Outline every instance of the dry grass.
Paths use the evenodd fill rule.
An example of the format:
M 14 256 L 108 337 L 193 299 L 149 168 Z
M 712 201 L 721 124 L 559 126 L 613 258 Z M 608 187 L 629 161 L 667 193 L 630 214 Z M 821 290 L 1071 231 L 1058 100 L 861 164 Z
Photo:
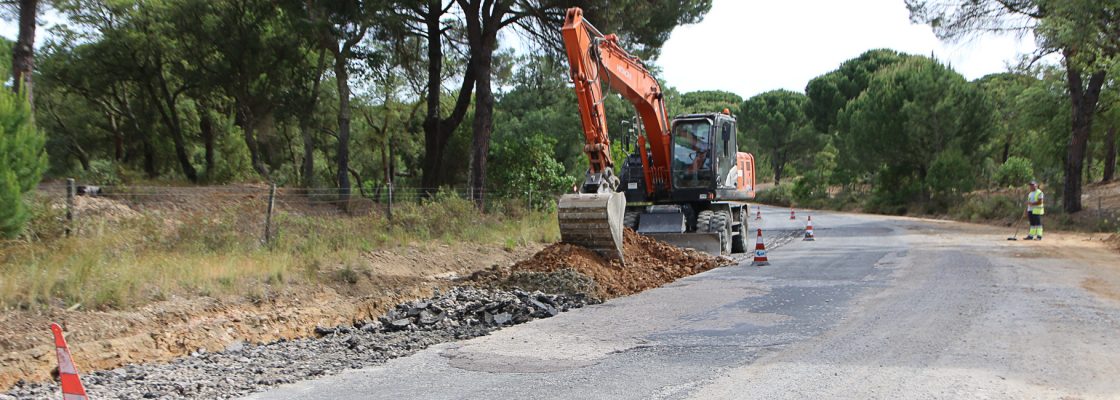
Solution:
M 464 242 L 509 247 L 532 242 L 554 242 L 559 236 L 554 213 L 531 212 L 513 207 L 499 207 L 487 213 L 478 212 L 469 201 L 452 196 L 440 196 L 428 202 L 396 206 L 392 222 L 379 212 L 364 216 L 310 216 L 282 213 L 275 216 L 276 228 L 272 245 L 262 244 L 263 220 L 258 205 L 231 206 L 204 213 L 139 212 L 136 216 L 118 221 L 88 221 L 77 237 L 64 238 L 57 209 L 41 204 L 32 229 L 34 239 L 0 244 L 0 309 L 52 307 L 95 309 L 126 309 L 175 296 L 224 296 L 265 297 L 287 285 L 334 283 L 346 275 L 333 272 L 362 263 L 362 253 L 412 242 L 438 241 L 449 244 Z

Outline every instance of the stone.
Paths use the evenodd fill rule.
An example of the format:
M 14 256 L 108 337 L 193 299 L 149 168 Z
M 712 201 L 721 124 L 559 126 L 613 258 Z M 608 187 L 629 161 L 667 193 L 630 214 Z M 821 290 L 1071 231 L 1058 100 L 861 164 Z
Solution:
M 392 330 L 402 330 L 407 328 L 412 325 L 412 320 L 405 318 L 393 320 L 386 327 Z
M 381 321 L 374 321 L 366 323 L 359 328 L 361 331 L 370 333 L 378 331 L 382 326 Z
M 226 347 L 225 351 L 228 353 L 233 353 L 242 351 L 245 347 L 245 342 L 238 340 L 231 343 Z
M 493 320 L 496 325 L 505 325 L 510 323 L 512 319 L 511 313 L 504 312 L 493 315 Z

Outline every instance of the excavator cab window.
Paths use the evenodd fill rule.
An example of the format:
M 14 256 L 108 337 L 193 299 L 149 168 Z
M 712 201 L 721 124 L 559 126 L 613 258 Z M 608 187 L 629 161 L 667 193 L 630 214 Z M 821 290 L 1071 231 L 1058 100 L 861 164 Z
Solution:
M 733 119 L 723 119 L 720 123 L 720 139 L 718 147 L 720 155 L 718 158 L 718 176 L 717 180 L 721 182 L 721 186 L 734 186 L 728 182 L 730 172 L 734 168 L 737 157 L 737 149 L 735 133 L 735 124 Z
M 706 119 L 677 121 L 674 125 L 673 130 L 674 149 L 672 170 L 674 187 L 683 188 L 699 188 L 710 187 L 713 173 L 712 163 L 714 158 L 712 138 L 718 138 L 720 134 L 714 134 L 713 124 Z

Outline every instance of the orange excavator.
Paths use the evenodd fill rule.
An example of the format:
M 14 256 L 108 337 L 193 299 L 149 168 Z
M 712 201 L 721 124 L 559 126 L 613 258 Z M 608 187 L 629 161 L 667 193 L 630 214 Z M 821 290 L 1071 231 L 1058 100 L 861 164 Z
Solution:
M 727 254 L 746 251 L 748 238 L 746 201 L 755 198 L 754 156 L 738 151 L 736 140 L 736 120 L 726 109 L 721 112 L 680 115 L 670 119 L 661 86 L 639 59 L 621 48 L 616 35 L 604 35 L 584 19 L 581 8 L 570 8 L 561 31 L 569 62 L 571 77 L 577 96 L 589 165 L 583 183 L 577 187 L 577 193 L 563 195 L 559 202 L 559 219 L 562 241 L 583 246 L 612 258 L 623 259 L 622 226 L 678 246 L 692 248 L 713 254 Z M 642 127 L 633 150 L 623 163 L 618 174 L 611 154 L 604 103 L 604 85 L 613 89 L 634 106 L 641 120 Z

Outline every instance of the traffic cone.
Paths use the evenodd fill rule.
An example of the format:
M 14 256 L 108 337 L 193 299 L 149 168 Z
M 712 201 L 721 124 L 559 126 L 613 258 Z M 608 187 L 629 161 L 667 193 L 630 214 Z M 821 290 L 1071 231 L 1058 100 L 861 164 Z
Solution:
M 762 218 L 761 210 L 760 206 L 756 206 L 757 213 L 756 216 L 755 220 L 761 220 Z
M 58 370 L 63 400 L 89 400 L 81 381 L 62 333 L 62 329 L 57 323 L 51 323 L 50 328 L 54 337 L 58 362 Z
M 807 226 L 805 231 L 805 235 L 803 241 L 815 241 L 812 222 L 810 214 L 807 220 Z
M 793 207 L 791 207 L 790 220 L 796 220 L 795 212 Z
M 762 235 L 762 230 L 759 228 L 757 232 L 757 238 L 755 254 L 753 259 L 752 266 L 765 266 L 769 265 L 765 247 Z

